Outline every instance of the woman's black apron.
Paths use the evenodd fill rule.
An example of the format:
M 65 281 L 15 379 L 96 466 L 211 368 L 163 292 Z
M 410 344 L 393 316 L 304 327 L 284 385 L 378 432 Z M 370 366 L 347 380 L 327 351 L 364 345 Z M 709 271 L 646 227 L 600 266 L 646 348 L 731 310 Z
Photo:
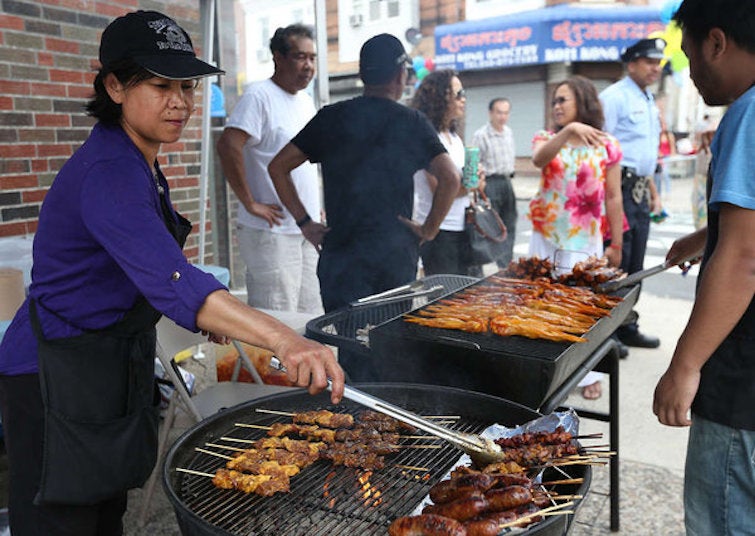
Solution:
M 142 296 L 119 322 L 100 330 L 87 330 L 78 336 L 51 340 L 45 339 L 40 326 L 36 308 L 42 305 L 30 299 L 30 318 L 38 343 L 39 375 L 45 414 L 45 434 L 40 485 L 35 504 L 91 505 L 114 497 L 129 489 L 142 486 L 152 472 L 157 459 L 158 431 L 158 399 L 154 376 L 156 337 L 155 325 L 162 315 Z M 191 223 L 179 214 L 176 222 L 162 192 L 160 196 L 163 219 L 170 233 L 182 248 L 191 229 Z

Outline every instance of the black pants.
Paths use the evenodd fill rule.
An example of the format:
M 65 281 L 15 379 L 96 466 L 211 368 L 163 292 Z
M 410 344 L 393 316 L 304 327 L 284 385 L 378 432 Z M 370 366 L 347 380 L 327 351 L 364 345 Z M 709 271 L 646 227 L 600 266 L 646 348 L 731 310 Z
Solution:
M 486 187 L 485 191 L 493 207 L 497 212 L 506 226 L 508 234 L 504 244 L 504 248 L 503 253 L 495 260 L 499 268 L 507 268 L 509 263 L 512 259 L 516 232 L 517 216 L 516 197 L 512 186 L 510 177 L 503 175 L 494 174 L 486 177 Z
M 468 275 L 470 270 L 469 261 L 469 244 L 465 231 L 447 231 L 441 230 L 433 240 L 421 244 L 420 251 L 425 275 L 445 274 Z
M 10 526 L 13 536 L 120 536 L 123 532 L 122 518 L 127 506 L 127 493 L 91 506 L 38 506 L 34 504 L 41 475 L 44 428 L 43 408 L 38 374 L 16 376 L 0 376 L 0 403 L 9 469 L 9 506 Z
M 638 177 L 630 170 L 622 167 L 622 195 L 623 207 L 629 228 L 623 235 L 621 269 L 629 274 L 637 272 L 643 269 L 650 226 L 650 206 L 645 195 L 638 204 L 633 194 Z M 638 316 L 635 311 L 628 318 L 625 326 L 620 327 L 618 331 L 619 335 L 626 334 L 638 330 L 637 321 Z

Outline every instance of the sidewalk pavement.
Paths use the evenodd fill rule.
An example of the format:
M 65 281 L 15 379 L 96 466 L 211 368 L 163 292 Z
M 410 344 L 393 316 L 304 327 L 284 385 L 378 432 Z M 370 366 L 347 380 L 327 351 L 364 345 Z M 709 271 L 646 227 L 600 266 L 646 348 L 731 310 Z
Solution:
M 682 494 L 687 428 L 671 428 L 660 425 L 652 412 L 652 398 L 656 383 L 667 367 L 677 340 L 687 321 L 692 305 L 695 271 L 690 273 L 683 287 L 670 295 L 665 291 L 675 285 L 647 285 L 637 305 L 642 329 L 661 338 L 661 346 L 657 349 L 631 349 L 629 357 L 620 362 L 620 532 L 612 534 L 642 536 L 684 536 Z M 674 236 L 691 230 L 691 179 L 673 180 L 672 194 L 665 206 L 671 217 L 668 222 L 653 227 L 646 266 L 660 263 Z M 593 536 L 610 534 L 609 467 L 595 466 L 593 470 L 593 479 L 589 494 L 583 502 L 570 531 L 570 536 Z M 125 536 L 175 536 L 179 534 L 173 511 L 161 488 L 154 495 L 145 527 L 137 527 L 137 517 L 141 503 L 142 490 L 133 490 L 129 497 L 129 509 L 125 518 Z M 538 178 L 517 177 L 514 182 L 519 204 L 516 255 L 526 255 L 530 226 L 525 216 L 527 203 L 538 187 Z M 576 389 L 564 405 L 604 412 L 608 411 L 608 381 L 603 381 L 603 397 L 595 401 L 584 400 Z M 603 432 L 602 444 L 608 444 L 609 432 L 608 423 L 582 420 L 581 433 Z M 667 273 L 656 277 L 679 278 L 679 274 Z M 491 266 L 486 268 L 486 274 L 495 270 Z

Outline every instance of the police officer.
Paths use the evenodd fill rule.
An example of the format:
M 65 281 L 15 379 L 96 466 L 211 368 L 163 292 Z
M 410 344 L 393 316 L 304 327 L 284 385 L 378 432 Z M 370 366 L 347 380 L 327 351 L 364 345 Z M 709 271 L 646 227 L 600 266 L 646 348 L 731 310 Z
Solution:
M 621 269 L 630 274 L 642 270 L 649 232 L 650 213 L 660 213 L 662 209 L 660 199 L 653 180 L 653 175 L 656 165 L 660 133 L 659 113 L 648 87 L 659 79 L 661 72 L 661 61 L 664 56 L 665 41 L 661 39 L 642 39 L 626 49 L 620 58 L 626 63 L 627 75 L 607 88 L 599 95 L 605 116 L 604 130 L 619 139 L 623 153 L 621 164 L 623 205 L 629 227 L 624 234 Z M 659 338 L 640 333 L 637 322 L 637 315 L 633 312 L 630 322 L 618 329 L 617 334 L 620 341 L 627 346 L 655 348 L 660 344 Z

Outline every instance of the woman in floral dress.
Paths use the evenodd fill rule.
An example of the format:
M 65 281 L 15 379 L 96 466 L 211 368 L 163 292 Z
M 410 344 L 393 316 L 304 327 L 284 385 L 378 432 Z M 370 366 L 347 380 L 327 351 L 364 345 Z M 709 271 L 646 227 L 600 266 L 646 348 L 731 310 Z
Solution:
M 529 254 L 551 259 L 559 270 L 569 271 L 575 263 L 591 256 L 606 256 L 611 267 L 621 264 L 623 218 L 620 164 L 622 154 L 617 139 L 601 130 L 604 118 L 600 102 L 594 84 L 584 77 L 575 76 L 556 85 L 552 101 L 553 131 L 541 131 L 536 134 L 533 141 L 533 164 L 541 170 L 541 181 L 539 190 L 530 203 L 529 217 L 533 225 Z M 585 398 L 597 398 L 601 395 L 599 379 L 589 373 L 581 383 Z M 612 237 L 604 252 L 604 235 Z

